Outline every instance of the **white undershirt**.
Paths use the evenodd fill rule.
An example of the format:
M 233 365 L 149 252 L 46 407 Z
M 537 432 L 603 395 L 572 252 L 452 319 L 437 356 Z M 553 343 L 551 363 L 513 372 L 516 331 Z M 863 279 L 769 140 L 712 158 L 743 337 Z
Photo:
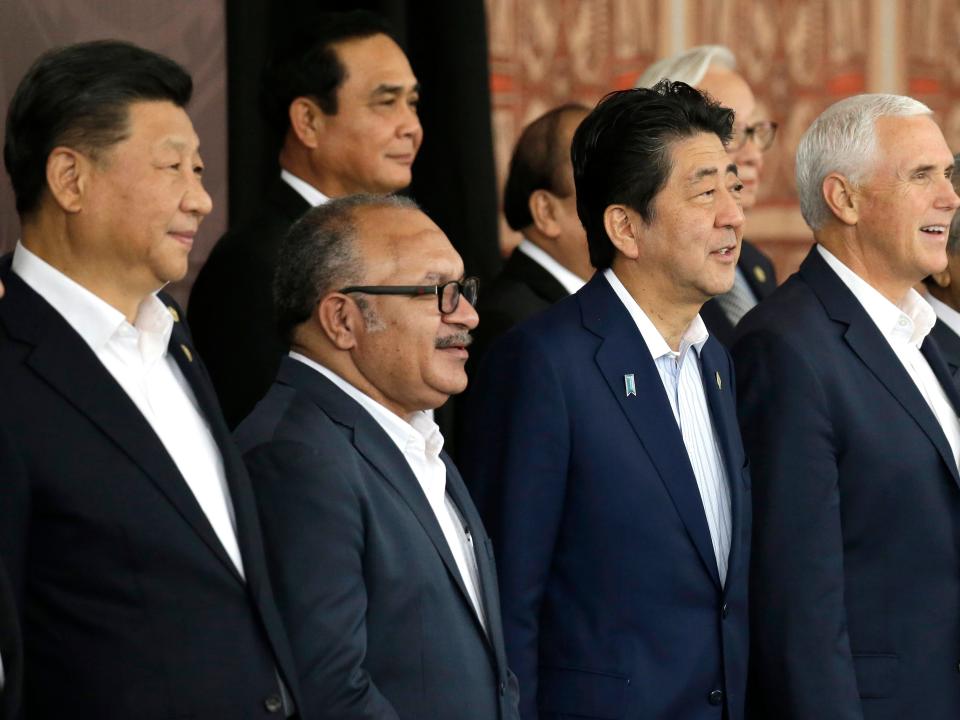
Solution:
M 312 185 L 284 169 L 281 172 L 281 179 L 293 188 L 310 206 L 315 207 L 324 204 L 330 200 L 329 198 Z
M 586 281 L 572 272 L 541 248 L 528 239 L 523 237 L 517 249 L 538 264 L 560 283 L 571 296 L 582 288 Z
M 821 245 L 817 244 L 817 248 L 823 258 L 856 298 L 891 347 L 936 418 L 946 437 L 955 460 L 960 459 L 960 419 L 926 359 L 919 349 L 936 322 L 936 314 L 928 302 L 912 287 L 898 306 L 894 304 Z
M 480 583 L 472 536 L 450 496 L 446 492 L 446 467 L 440 457 L 444 439 L 438 427 L 426 411 L 418 412 L 407 422 L 326 367 L 299 353 L 291 351 L 288 355 L 326 377 L 370 414 L 396 445 L 410 466 L 433 512 L 446 540 L 474 609 L 482 625 L 486 630 L 486 619 L 479 593 Z
M 140 305 L 134 325 L 130 324 L 122 313 L 18 243 L 12 261 L 12 269 L 21 279 L 48 302 L 80 336 L 144 416 L 173 460 L 230 558 L 242 576 L 243 564 L 236 537 L 235 517 L 220 452 L 191 388 L 167 348 L 175 319 L 156 295 L 150 295 Z M 178 348 L 174 352 L 190 353 L 189 349 Z

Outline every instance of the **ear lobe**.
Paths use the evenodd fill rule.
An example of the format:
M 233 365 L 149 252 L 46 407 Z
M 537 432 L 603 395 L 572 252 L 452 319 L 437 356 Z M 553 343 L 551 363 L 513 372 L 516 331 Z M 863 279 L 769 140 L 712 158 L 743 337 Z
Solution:
M 628 258 L 635 259 L 639 257 L 641 236 L 637 227 L 639 220 L 634 221 L 625 205 L 611 205 L 605 209 L 603 218 L 606 232 L 612 243 L 619 252 Z
M 560 230 L 556 217 L 556 212 L 554 202 L 554 196 L 547 191 L 541 189 L 533 192 L 527 201 L 534 224 L 539 231 L 546 236 L 553 239 L 559 236 Z
M 859 217 L 859 211 L 860 197 L 855 188 L 846 177 L 838 173 L 830 173 L 824 180 L 822 186 L 823 198 L 833 214 L 842 224 L 852 226 L 857 224 Z
M 309 148 L 313 149 L 317 147 L 323 128 L 324 115 L 315 102 L 305 97 L 297 97 L 291 103 L 288 109 L 288 115 L 290 123 L 290 130 L 297 138 L 300 143 Z
M 47 188 L 56 203 L 67 213 L 78 213 L 82 208 L 83 193 L 87 185 L 87 176 L 91 168 L 90 160 L 74 149 L 66 147 L 56 147 L 48 157 L 46 167 Z
M 319 324 L 324 334 L 335 347 L 340 350 L 350 350 L 356 345 L 356 332 L 363 324 L 362 316 L 355 303 L 350 300 L 348 296 L 340 293 L 332 293 L 321 300 L 314 313 L 314 318 Z

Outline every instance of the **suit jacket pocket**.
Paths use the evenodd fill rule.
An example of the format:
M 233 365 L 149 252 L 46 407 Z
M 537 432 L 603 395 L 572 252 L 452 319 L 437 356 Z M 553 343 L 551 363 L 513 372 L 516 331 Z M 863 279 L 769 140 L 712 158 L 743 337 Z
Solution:
M 860 697 L 864 699 L 879 699 L 893 697 L 897 691 L 899 679 L 899 656 L 894 654 L 880 654 L 866 653 L 853 655 L 856 678 Z
M 542 713 L 553 713 L 605 720 L 616 720 L 624 715 L 627 699 L 627 690 L 632 681 L 625 675 L 604 673 L 556 667 L 542 667 L 540 674 L 540 689 L 539 706 Z

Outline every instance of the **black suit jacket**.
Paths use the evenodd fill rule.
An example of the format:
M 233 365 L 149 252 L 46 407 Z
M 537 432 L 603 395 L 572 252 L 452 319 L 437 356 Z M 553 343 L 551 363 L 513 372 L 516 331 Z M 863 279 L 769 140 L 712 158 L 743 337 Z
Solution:
M 235 427 L 266 392 L 275 378 L 280 359 L 288 349 L 277 333 L 272 296 L 272 283 L 277 247 L 289 228 L 310 206 L 293 188 L 279 180 L 270 193 L 264 212 L 250 225 L 232 229 L 220 239 L 201 269 L 191 292 L 188 308 L 190 325 L 199 351 L 209 371 L 229 427 Z
M 941 354 L 946 363 L 955 382 L 960 381 L 960 376 L 958 376 L 958 370 L 960 370 L 960 337 L 947 325 L 943 321 L 938 319 L 935 325 L 931 331 L 931 337 L 933 337 L 939 348 Z
M 388 435 L 363 408 L 318 372 L 292 359 L 284 357 L 276 384 L 236 432 L 259 499 L 268 553 L 280 607 L 290 632 L 303 690 L 303 714 L 307 718 L 470 720 L 515 720 L 517 699 L 515 679 L 507 670 L 491 544 L 457 471 L 447 458 L 447 488 L 473 538 L 488 629 L 486 634 L 470 603 L 442 531 L 408 463 Z
M 751 674 L 748 706 L 754 718 L 785 720 L 889 720 L 960 717 L 960 478 L 955 458 L 939 423 L 887 341 L 851 292 L 814 247 L 796 274 L 741 321 L 734 347 L 743 438 L 752 464 L 754 525 L 751 577 Z M 960 410 L 960 399 L 934 341 L 927 337 L 921 349 L 955 409 Z
M 11 720 L 17 717 L 20 705 L 22 677 L 22 649 L 19 623 L 12 588 L 2 562 L 0 562 L 0 656 L 2 660 L 4 679 L 3 688 L 0 692 L 0 720 Z M 13 449 L 6 435 L 0 426 L 0 467 L 3 463 L 2 458 L 13 454 Z M 0 474 L 0 483 L 5 483 L 8 479 Z
M 746 278 L 747 282 L 759 301 L 765 300 L 777 287 L 774 268 L 768 257 L 750 242 L 744 239 L 741 245 L 741 252 L 737 266 Z M 710 334 L 715 337 L 726 347 L 731 347 L 735 336 L 735 327 L 714 298 L 703 304 L 700 314 Z
M 295 671 L 267 576 L 258 520 L 249 479 L 217 407 L 213 392 L 182 322 L 175 325 L 169 348 L 190 386 L 219 446 L 228 482 L 246 579 L 240 577 L 187 485 L 151 426 L 78 334 L 45 300 L 10 271 L 2 277 L 8 293 L 0 304 L 0 423 L 14 450 L 0 457 L 0 553 L 20 602 L 24 645 L 24 705 L 26 717 L 122 719 L 280 717 L 278 671 L 296 696 Z

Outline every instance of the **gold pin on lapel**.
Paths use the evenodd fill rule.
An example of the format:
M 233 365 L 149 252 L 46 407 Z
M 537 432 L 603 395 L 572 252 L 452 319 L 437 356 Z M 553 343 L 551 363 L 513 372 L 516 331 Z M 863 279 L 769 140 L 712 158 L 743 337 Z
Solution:
M 717 372 L 716 370 L 716 374 L 715 374 L 718 390 L 722 390 L 722 382 L 721 377 L 718 370 Z
M 762 267 L 758 266 L 753 266 L 753 273 L 758 282 L 765 283 L 767 279 L 766 273 Z
M 179 314 L 177 310 L 173 307 L 167 305 L 167 309 L 175 322 L 179 322 L 180 320 Z
M 189 348 L 185 344 L 181 344 L 180 346 L 188 362 L 192 362 L 192 354 Z

